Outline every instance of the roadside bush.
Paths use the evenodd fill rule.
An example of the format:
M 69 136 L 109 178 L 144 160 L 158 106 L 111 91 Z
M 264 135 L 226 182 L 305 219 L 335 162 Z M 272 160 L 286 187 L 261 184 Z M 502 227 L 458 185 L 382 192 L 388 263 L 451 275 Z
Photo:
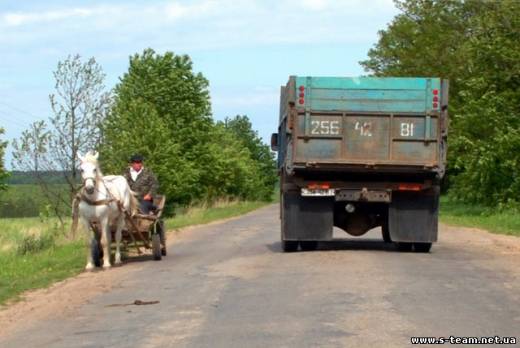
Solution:
M 17 246 L 16 251 L 18 255 L 25 255 L 42 251 L 50 248 L 55 246 L 55 238 L 53 234 L 47 233 L 49 234 L 35 235 L 28 235 L 24 236 Z

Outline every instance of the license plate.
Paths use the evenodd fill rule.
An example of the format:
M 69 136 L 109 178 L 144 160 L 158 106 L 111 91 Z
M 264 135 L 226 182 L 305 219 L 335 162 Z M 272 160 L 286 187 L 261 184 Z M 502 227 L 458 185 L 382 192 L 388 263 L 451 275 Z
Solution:
M 335 196 L 335 190 L 333 189 L 314 189 L 302 188 L 301 191 L 301 195 L 304 196 Z

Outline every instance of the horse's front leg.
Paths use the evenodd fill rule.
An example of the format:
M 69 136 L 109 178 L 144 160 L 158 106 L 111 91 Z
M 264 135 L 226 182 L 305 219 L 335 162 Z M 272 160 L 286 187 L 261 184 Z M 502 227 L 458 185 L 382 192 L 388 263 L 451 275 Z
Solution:
M 86 219 L 82 218 L 81 217 L 81 221 L 84 227 L 85 231 L 87 235 L 87 263 L 85 269 L 85 270 L 90 271 L 92 271 L 95 267 L 93 259 L 91 247 L 92 239 L 95 238 L 94 235 L 93 231 L 91 231 L 91 227 L 89 223 Z
M 124 218 L 122 215 L 118 218 L 117 223 L 117 227 L 115 235 L 116 241 L 116 243 L 115 264 L 118 265 L 122 263 L 121 260 L 120 245 L 122 237 L 122 228 L 123 230 L 125 223 Z
M 100 222 L 102 231 L 101 232 L 101 241 L 103 248 L 104 253 L 103 260 L 103 269 L 107 269 L 111 267 L 110 260 L 111 250 L 110 246 L 111 242 L 111 233 L 110 229 L 108 216 L 103 218 Z

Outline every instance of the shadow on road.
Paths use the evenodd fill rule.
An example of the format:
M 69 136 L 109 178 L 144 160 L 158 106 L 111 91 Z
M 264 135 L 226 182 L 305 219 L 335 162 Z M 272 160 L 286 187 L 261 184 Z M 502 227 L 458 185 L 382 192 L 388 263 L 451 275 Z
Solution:
M 381 240 L 367 239 L 358 239 L 354 240 L 350 239 L 335 239 L 331 241 L 319 242 L 316 251 L 326 251 L 349 250 L 367 250 L 389 252 L 398 252 L 396 247 L 394 243 L 386 243 Z M 281 242 L 276 242 L 268 245 L 267 246 L 268 249 L 273 252 L 283 252 L 281 246 Z
M 125 255 L 123 254 L 122 258 L 124 264 L 138 262 L 151 261 L 155 261 L 152 254 L 146 253 L 145 254 L 135 255 Z

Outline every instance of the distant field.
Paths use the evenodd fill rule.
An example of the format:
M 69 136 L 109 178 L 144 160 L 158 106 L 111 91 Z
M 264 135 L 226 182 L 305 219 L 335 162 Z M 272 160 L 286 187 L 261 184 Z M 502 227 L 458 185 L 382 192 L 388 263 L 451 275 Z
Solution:
M 18 185 L 9 185 L 7 191 L 0 192 L 0 218 L 7 217 L 35 217 L 39 216 L 40 212 L 45 211 L 46 207 L 49 203 L 41 189 L 37 184 L 20 184 Z M 49 187 L 54 192 L 65 192 L 67 188 L 64 184 L 54 184 Z M 64 207 L 61 209 L 68 209 Z

